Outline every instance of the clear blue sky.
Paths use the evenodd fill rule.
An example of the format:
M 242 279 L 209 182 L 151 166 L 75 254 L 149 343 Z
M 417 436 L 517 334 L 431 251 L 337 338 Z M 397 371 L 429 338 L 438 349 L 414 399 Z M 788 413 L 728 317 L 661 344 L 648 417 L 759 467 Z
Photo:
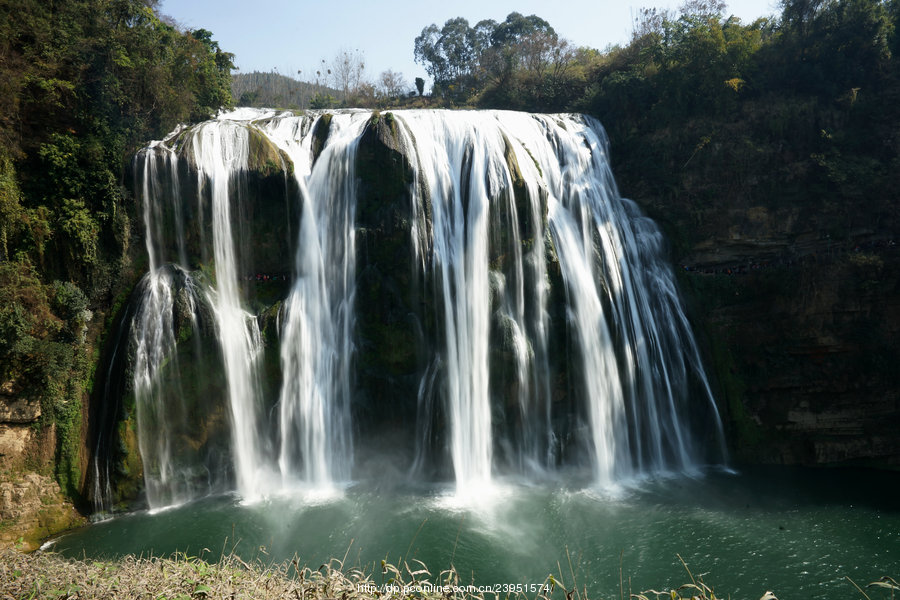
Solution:
M 438 2 L 427 0 L 342 0 L 331 2 L 323 0 L 163 0 L 159 9 L 187 28 L 204 28 L 210 30 L 223 49 L 236 55 L 235 61 L 241 72 L 276 70 L 287 75 L 310 80 L 324 58 L 328 63 L 343 49 L 362 52 L 365 60 L 367 78 L 374 81 L 381 72 L 389 68 L 401 72 L 410 84 L 418 75 L 428 80 L 424 68 L 413 61 L 414 38 L 430 23 L 442 26 L 449 18 L 464 17 L 473 25 L 483 19 L 504 20 L 507 14 L 516 11 L 526 15 L 535 14 L 547 20 L 560 36 L 578 45 L 600 49 L 629 40 L 633 16 L 640 8 L 650 6 L 677 9 L 682 0 L 666 3 L 662 0 L 462 0 Z M 776 13 L 776 0 L 732 0 L 725 11 L 747 22 Z

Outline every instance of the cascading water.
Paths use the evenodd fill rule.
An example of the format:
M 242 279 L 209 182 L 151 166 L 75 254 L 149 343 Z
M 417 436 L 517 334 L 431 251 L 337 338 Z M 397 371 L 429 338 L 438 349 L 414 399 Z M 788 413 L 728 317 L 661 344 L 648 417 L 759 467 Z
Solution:
M 715 411 L 693 339 L 680 306 L 670 269 L 664 264 L 659 230 L 628 201 L 620 198 L 610 173 L 602 127 L 584 117 L 557 117 L 507 113 L 459 113 L 415 112 L 401 114 L 417 146 L 416 160 L 434 207 L 433 259 L 444 307 L 446 380 L 450 418 L 452 458 L 458 488 L 479 487 L 490 478 L 492 438 L 487 343 L 490 317 L 499 323 L 513 355 L 520 422 L 538 426 L 524 427 L 515 456 L 531 466 L 552 464 L 555 440 L 551 428 L 546 299 L 547 281 L 544 245 L 533 241 L 545 239 L 542 203 L 547 207 L 549 232 L 566 289 L 568 330 L 575 347 L 570 360 L 580 361 L 580 391 L 590 431 L 591 462 L 597 482 L 604 483 L 638 472 L 689 468 L 699 457 L 686 438 L 686 406 L 689 373 L 696 373 L 706 400 Z M 516 201 L 515 180 L 522 180 L 524 201 Z M 520 222 L 531 243 L 522 244 Z
M 192 498 L 196 493 L 194 472 L 198 463 L 195 458 L 175 450 L 176 430 L 184 423 L 186 408 L 180 401 L 184 397 L 178 366 L 173 308 L 176 303 L 176 277 L 184 274 L 175 267 L 157 269 L 147 274 L 142 282 L 140 306 L 134 318 L 133 340 L 134 348 L 134 390 L 139 443 L 144 469 L 145 490 L 149 504 L 153 507 L 179 504 Z M 194 299 L 188 289 L 182 288 L 189 303 Z M 162 378 L 160 372 L 165 365 L 170 375 Z
M 709 439 L 698 441 L 697 414 L 706 414 L 713 445 L 722 444 L 721 426 L 656 226 L 616 192 L 601 126 L 587 117 L 499 112 L 398 111 L 384 116 L 362 111 L 298 116 L 242 109 L 151 144 L 138 163 L 151 268 L 132 325 L 136 347 L 134 379 L 146 487 L 151 506 L 169 505 L 214 488 L 212 470 L 228 471 L 238 492 L 249 500 L 297 484 L 324 489 L 351 478 L 354 450 L 365 456 L 374 440 L 388 436 L 419 472 L 453 473 L 458 494 L 480 494 L 498 473 L 515 473 L 528 478 L 550 474 L 561 464 L 588 464 L 599 485 L 636 474 L 688 469 L 705 460 Z M 208 364 L 201 427 L 210 440 L 224 426 L 231 467 L 218 466 L 204 439 L 194 439 L 194 452 L 173 451 L 165 423 L 182 415 L 198 423 L 197 406 L 181 398 L 179 357 L 188 337 Z M 216 353 L 197 341 L 209 321 Z
M 299 472 L 302 482 L 321 488 L 349 478 L 351 446 L 349 432 L 350 382 L 355 254 L 354 243 L 355 177 L 353 168 L 356 142 L 366 121 L 363 114 L 334 116 L 330 122 L 329 146 L 324 148 L 316 169 L 297 174 L 303 195 L 300 230 L 295 260 L 294 282 L 285 304 L 281 342 L 281 363 L 285 374 L 279 400 L 279 451 L 278 464 L 283 480 L 288 481 Z M 296 164 L 308 163 L 309 144 L 296 144 L 292 138 L 293 128 L 283 131 L 283 124 L 301 125 L 296 121 L 281 119 L 268 133 Z
M 480 486 L 490 481 L 492 450 L 488 357 L 490 290 L 488 261 L 490 200 L 488 185 L 499 186 L 493 180 L 502 174 L 490 160 L 499 152 L 502 157 L 502 140 L 492 136 L 482 144 L 474 144 L 480 119 L 441 123 L 422 114 L 407 120 L 418 146 L 418 166 L 429 186 L 427 191 L 433 206 L 432 264 L 439 286 L 442 308 L 444 346 L 440 351 L 445 370 L 446 402 L 449 415 L 451 456 L 458 488 L 474 485 Z
M 194 160 L 198 168 L 199 188 L 208 184 L 212 216 L 213 251 L 215 270 L 215 286 L 209 290 L 210 302 L 214 309 L 227 380 L 228 402 L 231 417 L 232 449 L 238 491 L 246 497 L 254 497 L 259 490 L 260 465 L 265 464 L 259 425 L 258 397 L 259 391 L 257 364 L 262 348 L 262 341 L 255 316 L 245 310 L 239 294 L 238 277 L 238 260 L 232 228 L 232 196 L 230 188 L 233 173 L 247 170 L 249 141 L 247 128 L 230 121 L 223 121 L 200 125 L 193 138 Z
M 151 508 L 182 503 L 209 490 L 217 476 L 208 472 L 202 460 L 187 438 L 196 434 L 190 408 L 184 404 L 185 393 L 177 349 L 179 336 L 200 331 L 197 316 L 201 299 L 197 284 L 185 268 L 187 263 L 176 155 L 162 143 L 154 143 L 140 155 L 143 197 L 155 197 L 156 203 L 145 202 L 143 214 L 147 235 L 145 240 L 150 270 L 140 282 L 136 296 L 138 301 L 131 320 L 129 353 L 132 357 L 132 385 L 137 426 L 137 440 L 143 464 L 145 491 Z M 167 250 L 173 244 L 178 261 L 174 264 L 165 262 Z M 174 220 L 174 240 L 167 230 Z
M 703 399 L 716 411 L 693 338 L 681 307 L 671 269 L 664 263 L 661 235 L 653 222 L 642 216 L 632 202 L 619 198 L 606 155 L 607 142 L 600 126 L 587 120 L 567 125 L 566 135 L 556 134 L 556 160 L 540 160 L 552 194 L 550 222 L 573 309 L 579 316 L 578 337 L 590 404 L 589 419 L 594 441 L 596 476 L 606 482 L 613 476 L 664 469 L 685 470 L 699 460 L 687 426 L 688 408 L 680 404 L 689 400 L 688 379 L 691 372 L 697 374 Z M 724 437 L 718 417 L 713 422 L 720 445 Z M 595 322 L 593 330 L 583 326 Z

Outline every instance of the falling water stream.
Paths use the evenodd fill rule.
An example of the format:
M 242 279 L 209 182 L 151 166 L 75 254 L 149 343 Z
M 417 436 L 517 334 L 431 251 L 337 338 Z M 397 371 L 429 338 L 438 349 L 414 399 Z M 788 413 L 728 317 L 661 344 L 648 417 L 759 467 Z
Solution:
M 294 283 L 285 304 L 281 357 L 285 375 L 279 399 L 279 471 L 286 482 L 299 473 L 304 483 L 320 488 L 328 488 L 335 482 L 346 481 L 350 475 L 351 444 L 349 414 L 351 387 L 350 372 L 355 256 L 354 242 L 355 180 L 353 159 L 357 140 L 366 121 L 362 114 L 337 116 L 332 119 L 330 143 L 323 151 L 319 168 L 308 174 L 306 170 L 297 172 L 304 198 L 295 263 Z M 293 141 L 289 131 L 285 137 L 279 137 L 281 121 L 269 133 L 288 154 L 295 164 L 308 164 L 309 145 Z
M 210 302 L 213 307 L 227 380 L 228 404 L 231 416 L 232 448 L 237 489 L 251 499 L 259 492 L 258 476 L 265 459 L 260 434 L 258 402 L 259 387 L 257 365 L 262 346 L 260 334 L 255 316 L 245 310 L 239 293 L 237 259 L 232 224 L 232 197 L 230 191 L 231 173 L 247 169 L 249 140 L 247 129 L 231 121 L 220 121 L 201 125 L 194 137 L 194 160 L 197 164 L 200 186 L 208 185 L 211 202 L 213 252 L 215 268 L 215 284 L 209 291 Z

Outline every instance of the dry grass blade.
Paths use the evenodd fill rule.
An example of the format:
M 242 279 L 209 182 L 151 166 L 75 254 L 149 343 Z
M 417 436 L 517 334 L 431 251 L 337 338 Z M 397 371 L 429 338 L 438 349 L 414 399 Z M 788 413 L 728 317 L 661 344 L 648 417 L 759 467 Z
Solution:
M 638 600 L 651 600 L 647 594 L 653 594 L 657 599 L 663 597 L 671 597 L 670 592 L 660 592 L 655 590 L 649 589 L 651 590 L 646 590 L 637 594 L 631 594 L 629 599 Z
M 687 564 L 681 556 L 680 554 L 676 554 L 677 557 L 682 564 L 684 568 L 687 572 L 690 578 L 692 583 L 696 584 L 696 582 Z
M 878 581 L 873 582 L 869 583 L 866 587 L 880 587 L 895 590 L 900 590 L 900 584 L 896 583 L 898 582 L 891 577 L 885 576 Z
M 866 586 L 867 588 L 872 587 L 876 587 L 890 590 L 890 599 L 894 600 L 896 591 L 900 591 L 900 584 L 894 579 L 888 576 L 884 576 L 878 581 L 872 582 Z
M 432 576 L 431 575 L 424 563 L 414 558 L 412 562 L 417 563 L 421 568 L 414 571 L 411 570 L 408 563 L 404 562 L 404 567 L 407 573 L 412 579 L 413 582 L 415 582 L 418 575 L 424 574 L 428 576 Z
M 871 600 L 870 598 L 863 589 L 852 580 L 849 576 L 845 576 L 845 579 L 851 583 L 860 593 L 867 600 Z
M 566 555 L 569 568 L 573 583 L 573 590 L 575 595 L 578 600 L 581 600 L 578 590 L 577 582 L 571 558 L 569 551 L 568 546 L 565 547 Z M 567 593 L 567 599 L 571 596 L 572 592 L 571 591 Z

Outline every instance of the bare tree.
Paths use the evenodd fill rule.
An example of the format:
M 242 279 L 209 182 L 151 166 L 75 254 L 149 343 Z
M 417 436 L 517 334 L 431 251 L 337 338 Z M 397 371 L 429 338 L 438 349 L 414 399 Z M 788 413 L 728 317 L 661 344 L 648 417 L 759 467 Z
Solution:
M 651 35 L 661 36 L 664 30 L 666 21 L 672 20 L 673 16 L 668 10 L 655 8 L 640 8 L 638 15 L 633 21 L 632 42 Z
M 679 10 L 683 16 L 690 18 L 698 18 L 706 20 L 721 17 L 727 7 L 726 1 L 718 0 L 685 0 Z
M 409 86 L 401 73 L 388 69 L 380 74 L 378 84 L 378 90 L 381 95 L 388 98 L 394 98 L 405 94 Z
M 334 87 L 342 92 L 342 99 L 347 99 L 351 94 L 355 94 L 363 81 L 363 77 L 365 70 L 365 63 L 363 55 L 360 50 L 356 50 L 342 49 L 333 60 L 330 71 L 330 75 L 332 79 Z

